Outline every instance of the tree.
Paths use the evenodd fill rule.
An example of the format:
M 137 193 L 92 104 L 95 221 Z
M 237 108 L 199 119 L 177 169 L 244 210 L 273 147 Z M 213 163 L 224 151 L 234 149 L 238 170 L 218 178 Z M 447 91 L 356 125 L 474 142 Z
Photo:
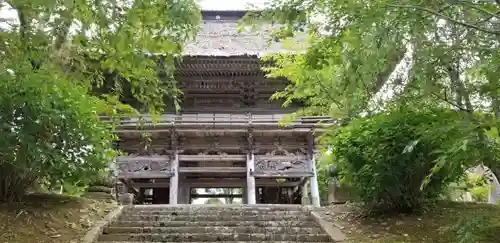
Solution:
M 284 77 L 292 82 L 286 89 L 275 94 L 275 98 L 285 98 L 289 102 L 299 100 L 306 104 L 305 108 L 299 111 L 297 115 L 310 114 L 330 115 L 346 123 L 354 119 L 386 111 L 403 104 L 418 109 L 444 107 L 460 111 L 462 120 L 475 128 L 472 133 L 449 142 L 458 145 L 466 142 L 468 148 L 483 150 L 475 160 L 476 164 L 486 164 L 500 178 L 500 172 L 498 132 L 500 128 L 500 93 L 498 80 L 500 50 L 498 41 L 500 26 L 497 16 L 500 11 L 499 1 L 412 1 L 408 0 L 394 1 L 381 0 L 377 1 L 301 1 L 291 0 L 287 1 L 274 1 L 261 13 L 252 13 L 243 21 L 248 25 L 270 20 L 281 25 L 274 34 L 278 40 L 304 33 L 309 36 L 308 47 L 299 54 L 282 54 L 269 56 L 273 64 L 265 68 L 271 77 Z M 285 42 L 295 42 L 289 38 Z
M 163 0 L 143 1 L 102 1 L 92 0 L 54 1 L 9 0 L 1 2 L 0 7 L 10 9 L 18 15 L 15 21 L 0 19 L 0 26 L 4 27 L 0 33 L 0 98 L 2 142 L 0 169 L 0 200 L 19 200 L 26 189 L 34 183 L 43 183 L 50 187 L 64 182 L 83 186 L 112 160 L 115 152 L 112 148 L 112 127 L 105 124 L 99 119 L 98 114 L 114 115 L 135 110 L 120 102 L 131 96 L 140 104 L 139 109 L 153 113 L 160 112 L 164 105 L 163 96 L 174 97 L 179 93 L 172 76 L 175 58 L 180 55 L 184 43 L 196 34 L 200 19 L 199 9 L 194 0 L 182 1 Z
M 474 150 L 466 150 L 446 141 L 467 136 L 472 128 L 465 123 L 461 122 L 459 113 L 445 109 L 438 109 L 422 111 L 415 111 L 410 107 L 400 107 L 392 111 L 354 120 L 348 125 L 326 133 L 323 138 L 327 144 L 331 145 L 331 156 L 336 159 L 334 164 L 338 166 L 340 182 L 352 186 L 366 206 L 373 208 L 392 211 L 407 212 L 421 208 L 425 202 L 438 198 L 450 184 L 456 182 L 463 177 L 465 173 L 464 169 L 474 163 L 474 158 L 482 151 Z M 428 174 L 434 169 L 433 176 Z
M 105 105 L 101 100 L 84 95 L 85 89 L 69 85 L 66 79 L 55 75 L 49 70 L 40 69 L 35 74 L 28 65 L 24 70 L 17 69 L 15 76 L 5 70 L 0 71 L 0 134 L 2 138 L 0 149 L 1 160 L 0 165 L 0 201 L 16 201 L 21 200 L 24 192 L 36 183 L 50 187 L 66 184 L 81 186 L 88 184 L 97 173 L 105 168 L 113 159 L 114 152 L 111 147 L 113 136 L 109 127 L 101 122 L 96 115 L 96 110 L 102 109 Z
M 137 99 L 145 110 L 153 113 L 161 111 L 163 104 L 163 95 L 175 96 L 178 92 L 173 79 L 174 58 L 181 55 L 183 44 L 197 33 L 200 20 L 199 8 L 194 0 L 182 1 L 162 0 L 146 1 L 99 1 L 95 0 L 57 1 L 35 1 L 14 0 L 1 2 L 1 7 L 10 6 L 18 16 L 18 23 L 3 21 L 1 23 L 10 25 L 10 31 L 2 33 L 0 41 L 2 50 L 9 50 L 0 53 L 1 60 L 9 60 L 2 65 L 8 66 L 20 62 L 31 62 L 36 69 L 42 66 L 62 72 L 73 82 L 84 86 L 89 89 L 102 86 L 111 73 L 111 85 L 108 89 L 108 99 L 111 95 L 121 99 L 125 95 L 123 87 L 128 85 L 130 94 Z M 158 67 L 162 68 L 163 79 L 158 77 Z

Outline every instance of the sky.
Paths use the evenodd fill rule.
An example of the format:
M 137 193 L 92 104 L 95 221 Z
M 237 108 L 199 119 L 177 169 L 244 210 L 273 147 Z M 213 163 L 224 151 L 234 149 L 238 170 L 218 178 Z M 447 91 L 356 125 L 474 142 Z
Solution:
M 242 10 L 246 9 L 251 5 L 262 6 L 270 0 L 198 0 L 200 5 L 203 10 Z M 0 18 L 13 18 L 17 19 L 16 12 L 8 9 L 7 7 L 3 7 L 0 11 Z M 4 1 L 0 0 L 0 4 Z
M 242 10 L 246 9 L 250 4 L 258 5 L 256 6 L 263 5 L 270 0 L 199 0 L 200 2 L 201 8 L 204 10 Z

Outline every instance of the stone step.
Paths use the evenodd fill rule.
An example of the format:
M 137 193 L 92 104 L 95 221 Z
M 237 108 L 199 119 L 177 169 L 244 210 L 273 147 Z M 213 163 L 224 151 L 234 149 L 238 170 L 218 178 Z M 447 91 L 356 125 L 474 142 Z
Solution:
M 317 227 L 257 227 L 253 226 L 241 227 L 226 227 L 222 226 L 212 227 L 122 227 L 112 226 L 104 229 L 104 233 L 107 234 L 140 233 L 161 233 L 165 234 L 180 233 L 212 233 L 217 232 L 217 234 L 224 233 L 242 234 L 243 233 L 264 233 L 287 234 L 317 234 L 322 233 L 321 228 Z
M 191 242 L 191 241 L 188 243 L 257 243 L 254 241 L 220 241 L 212 242 L 208 241 L 200 242 Z M 156 242 L 148 241 L 99 241 L 99 243 L 154 243 Z M 258 241 L 258 243 L 299 243 L 303 241 L 301 241 Z M 184 243 L 181 241 L 176 241 L 174 242 L 162 242 L 165 243 Z M 331 241 L 327 241 L 329 242 L 315 242 L 318 243 L 331 243 Z
M 112 226 L 121 227 L 166 227 L 164 226 L 173 227 L 197 227 L 218 226 L 233 227 L 237 226 L 272 227 L 299 227 L 316 226 L 316 222 L 311 220 L 299 221 L 193 221 L 174 221 L 167 220 L 163 221 L 116 221 L 112 223 Z
M 136 205 L 131 207 L 125 208 L 125 211 L 136 211 L 140 212 L 149 211 L 160 211 L 177 212 L 181 211 L 194 212 L 219 211 L 239 211 L 237 212 L 246 211 L 261 211 L 259 212 L 269 211 L 273 212 L 280 211 L 302 211 L 301 206 L 292 205 L 284 206 L 196 206 L 192 207 L 184 206 L 173 206 L 151 205 Z
M 272 215 L 256 215 L 248 216 L 226 215 L 202 215 L 198 214 L 198 215 L 138 215 L 121 215 L 117 220 L 126 221 L 284 221 L 305 221 L 310 220 L 310 217 L 305 215 L 284 215 L 280 216 Z
M 203 242 L 212 241 L 251 241 L 255 242 L 268 241 L 288 241 L 311 242 L 327 242 L 331 240 L 327 234 L 286 234 L 264 233 L 254 233 L 250 234 L 248 233 L 238 234 L 213 232 L 215 233 L 183 233 L 161 234 L 152 234 L 148 233 L 140 234 L 104 234 L 99 237 L 99 241 L 137 241 L 142 242 L 146 241 L 157 242 L 195 242 L 199 241 Z
M 243 216 L 266 215 L 274 215 L 278 216 L 287 215 L 306 215 L 306 213 L 299 211 L 263 211 L 254 210 L 250 211 L 207 211 L 202 214 L 218 215 L 226 215 Z M 177 216 L 177 215 L 182 216 L 198 215 L 203 213 L 199 212 L 181 211 L 145 211 L 141 212 L 133 211 L 123 212 L 122 216 L 123 215 L 168 215 L 168 216 L 172 215 Z

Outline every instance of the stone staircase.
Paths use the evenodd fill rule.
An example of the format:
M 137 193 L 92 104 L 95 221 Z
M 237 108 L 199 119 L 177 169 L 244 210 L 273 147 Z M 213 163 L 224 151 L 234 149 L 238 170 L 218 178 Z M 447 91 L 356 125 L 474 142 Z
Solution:
M 129 243 L 140 242 L 210 242 L 243 243 L 251 242 L 274 243 L 297 242 L 334 242 L 329 236 L 309 213 L 299 206 L 291 205 L 223 205 L 219 206 L 209 205 L 162 206 L 158 205 L 138 205 L 124 208 L 121 214 L 117 216 L 102 229 L 102 234 L 98 236 L 95 242 L 104 243 L 114 243 L 125 242 Z

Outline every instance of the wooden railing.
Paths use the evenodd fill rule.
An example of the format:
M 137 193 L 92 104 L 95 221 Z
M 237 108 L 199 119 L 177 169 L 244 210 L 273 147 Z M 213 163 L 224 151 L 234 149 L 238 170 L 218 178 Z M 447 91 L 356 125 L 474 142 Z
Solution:
M 205 123 L 230 124 L 259 124 L 278 123 L 289 114 L 250 114 L 219 113 L 189 113 L 185 114 L 166 114 L 159 116 L 142 115 L 134 117 L 120 117 L 120 125 L 137 124 L 141 122 L 146 124 L 151 123 L 166 124 L 164 123 L 181 124 L 195 124 L 200 123 L 207 124 Z M 306 124 L 314 124 L 319 123 L 330 124 L 334 123 L 334 118 L 323 116 L 312 116 L 310 117 L 301 117 L 295 120 L 293 123 Z M 110 121 L 109 117 L 102 116 L 101 118 L 104 120 Z

